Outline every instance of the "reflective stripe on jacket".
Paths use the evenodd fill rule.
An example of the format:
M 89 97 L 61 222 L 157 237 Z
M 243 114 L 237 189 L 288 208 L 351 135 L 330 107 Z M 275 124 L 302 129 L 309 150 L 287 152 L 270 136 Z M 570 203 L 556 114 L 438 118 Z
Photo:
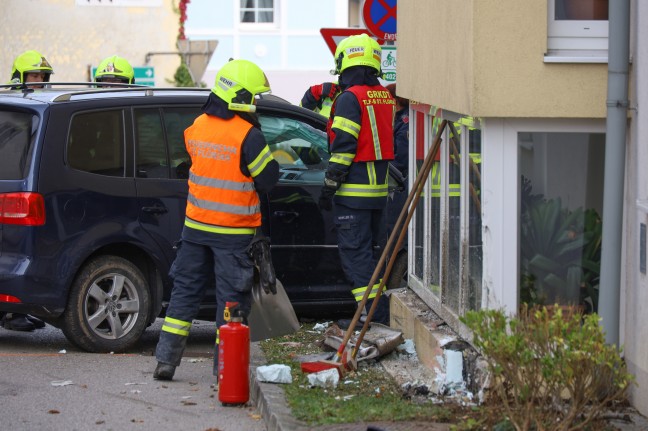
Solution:
M 238 116 L 229 119 L 203 114 L 194 121 L 193 125 L 185 130 L 185 139 L 187 150 L 192 160 L 189 179 L 189 194 L 187 199 L 186 216 L 191 220 L 208 225 L 242 228 L 257 227 L 261 225 L 260 201 L 254 186 L 253 178 L 244 175 L 241 171 L 242 144 L 253 125 Z
M 322 100 L 321 108 L 316 108 L 315 111 L 322 115 L 326 117 L 330 117 L 331 108 L 333 104 L 333 99 L 327 97 Z

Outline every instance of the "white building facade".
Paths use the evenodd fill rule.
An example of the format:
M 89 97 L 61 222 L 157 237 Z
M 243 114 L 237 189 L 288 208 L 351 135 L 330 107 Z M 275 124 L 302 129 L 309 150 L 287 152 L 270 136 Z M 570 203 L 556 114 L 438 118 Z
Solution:
M 217 70 L 231 58 L 250 60 L 259 65 L 269 78 L 273 93 L 297 105 L 307 88 L 311 85 L 336 79 L 329 72 L 334 67 L 333 57 L 320 32 L 320 28 L 348 28 L 351 21 L 358 22 L 358 1 L 340 0 L 317 1 L 313 0 L 231 0 L 227 1 L 193 0 L 188 6 L 188 19 L 184 28 L 187 38 L 194 40 L 218 40 L 218 45 L 202 79 L 207 86 L 212 87 Z

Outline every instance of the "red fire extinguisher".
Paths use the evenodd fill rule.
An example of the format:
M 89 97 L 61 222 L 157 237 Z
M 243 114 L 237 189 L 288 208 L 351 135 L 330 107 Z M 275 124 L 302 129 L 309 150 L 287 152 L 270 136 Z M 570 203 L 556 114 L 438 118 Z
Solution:
M 249 370 L 250 342 L 249 327 L 242 323 L 243 319 L 237 302 L 226 302 L 224 316 L 227 323 L 221 326 L 219 330 L 218 365 L 218 386 L 219 400 L 223 406 L 245 404 L 249 399 Z

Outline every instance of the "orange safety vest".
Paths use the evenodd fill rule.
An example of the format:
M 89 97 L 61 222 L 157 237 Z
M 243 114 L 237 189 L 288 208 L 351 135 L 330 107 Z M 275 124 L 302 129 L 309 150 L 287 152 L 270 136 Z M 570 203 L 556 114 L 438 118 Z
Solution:
M 393 126 L 395 107 L 395 101 L 387 89 L 381 85 L 370 86 L 364 85 L 351 86 L 348 90 L 355 95 L 362 109 L 360 129 L 358 137 L 358 145 L 354 162 L 366 162 L 380 160 L 394 160 L 393 127 L 384 127 L 385 123 Z
M 186 216 L 195 221 L 211 225 L 231 227 L 256 227 L 261 226 L 260 200 L 251 177 L 245 176 L 241 171 L 242 144 L 253 125 L 238 116 L 228 119 L 203 114 L 194 121 L 193 125 L 186 129 L 184 133 L 187 150 L 192 160 L 189 179 L 189 192 L 187 200 Z

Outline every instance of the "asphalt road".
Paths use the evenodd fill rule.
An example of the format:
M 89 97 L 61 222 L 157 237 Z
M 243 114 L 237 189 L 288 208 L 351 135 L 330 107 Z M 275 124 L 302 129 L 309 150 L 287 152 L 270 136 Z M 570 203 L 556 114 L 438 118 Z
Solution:
M 255 431 L 266 430 L 265 423 L 251 403 L 243 407 L 223 407 L 219 401 L 215 379 L 212 375 L 212 348 L 214 341 L 214 325 L 210 322 L 194 322 L 184 359 L 172 382 L 160 382 L 151 378 L 156 362 L 153 352 L 158 339 L 161 319 L 148 329 L 138 346 L 129 354 L 93 354 L 82 351 L 69 343 L 60 330 L 50 326 L 31 332 L 10 331 L 0 328 L 0 430 L 49 430 L 53 431 L 88 430 L 106 431 L 110 430 Z

